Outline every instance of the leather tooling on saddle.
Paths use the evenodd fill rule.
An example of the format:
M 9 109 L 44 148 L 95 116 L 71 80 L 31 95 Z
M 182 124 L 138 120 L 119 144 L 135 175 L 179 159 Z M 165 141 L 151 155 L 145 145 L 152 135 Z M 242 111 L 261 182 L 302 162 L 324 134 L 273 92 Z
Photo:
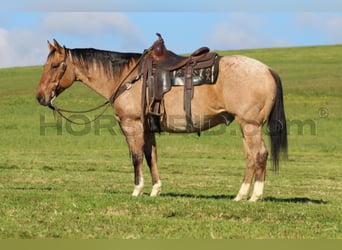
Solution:
M 193 127 L 191 115 L 191 101 L 194 95 L 194 86 L 198 86 L 204 84 L 215 84 L 218 74 L 218 66 L 220 58 L 217 53 L 209 51 L 209 48 L 205 47 L 200 48 L 193 53 L 188 57 L 180 56 L 166 49 L 163 38 L 157 32 L 158 39 L 149 49 L 145 51 L 142 63 L 143 81 L 142 104 L 145 110 L 145 114 L 147 118 L 147 124 L 152 132 L 161 132 L 161 122 L 165 112 L 163 104 L 163 98 L 164 94 L 171 90 L 172 86 L 184 86 L 184 96 L 183 100 L 188 132 L 191 132 Z

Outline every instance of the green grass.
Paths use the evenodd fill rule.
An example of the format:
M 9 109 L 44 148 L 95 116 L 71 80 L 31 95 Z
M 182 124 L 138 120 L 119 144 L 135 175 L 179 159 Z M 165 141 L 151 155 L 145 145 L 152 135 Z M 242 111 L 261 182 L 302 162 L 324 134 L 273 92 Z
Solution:
M 39 105 L 35 99 L 35 89 L 40 78 L 42 67 L 0 69 L 0 232 L 0 239 L 21 238 L 154 238 L 226 238 L 242 239 L 269 238 L 305 239 L 318 238 L 342 238 L 342 216 L 340 211 L 342 204 L 341 136 L 342 106 L 342 46 L 332 46 L 250 50 L 221 52 L 221 54 L 244 54 L 265 62 L 279 73 L 283 81 L 285 108 L 289 126 L 289 160 L 281 166 L 279 175 L 268 171 L 264 200 L 257 203 L 235 202 L 231 199 L 238 192 L 245 168 L 243 148 L 238 126 L 235 122 L 229 127 L 215 127 L 211 133 L 205 132 L 201 136 L 164 134 L 157 135 L 160 171 L 163 184 L 163 194 L 157 198 L 148 197 L 150 179 L 147 166 L 145 170 L 146 195 L 136 198 L 131 197 L 133 186 L 133 173 L 126 143 L 116 124 L 113 135 L 104 127 L 98 133 L 92 124 L 90 131 L 85 132 L 84 127 L 70 126 L 63 119 L 58 128 L 48 126 L 42 129 L 41 119 L 46 123 L 57 123 L 51 111 Z M 84 109 L 98 105 L 104 100 L 78 82 L 57 99 L 62 107 Z M 112 115 L 112 111 L 108 109 L 104 122 L 111 122 L 108 117 Z M 84 135 L 77 137 L 77 131 Z

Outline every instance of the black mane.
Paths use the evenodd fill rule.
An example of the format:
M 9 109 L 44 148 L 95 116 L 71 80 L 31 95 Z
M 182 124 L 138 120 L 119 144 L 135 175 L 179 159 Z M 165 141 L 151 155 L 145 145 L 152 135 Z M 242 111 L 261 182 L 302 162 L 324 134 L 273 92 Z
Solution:
M 79 63 L 83 64 L 86 68 L 91 69 L 95 64 L 104 70 L 104 72 L 107 76 L 112 77 L 118 75 L 120 75 L 124 68 L 134 59 L 139 59 L 142 55 L 138 53 L 124 53 L 111 51 L 92 49 L 94 48 L 87 48 L 85 49 L 70 49 L 72 59 L 75 63 Z

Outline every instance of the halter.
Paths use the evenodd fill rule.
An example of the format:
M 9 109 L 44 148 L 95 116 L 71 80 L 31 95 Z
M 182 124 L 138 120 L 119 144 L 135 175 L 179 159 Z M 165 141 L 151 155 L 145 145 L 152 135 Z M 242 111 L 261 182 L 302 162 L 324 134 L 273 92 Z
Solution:
M 54 94 L 51 100 L 50 99 L 49 107 L 54 110 L 57 108 L 53 103 L 53 102 L 56 98 L 56 91 L 60 83 L 60 82 L 64 75 L 66 71 L 67 67 L 66 61 L 67 55 L 67 50 L 64 46 L 64 49 L 65 53 L 64 58 L 62 62 L 59 67 L 60 69 L 60 71 L 58 75 L 57 76 L 54 90 L 53 91 Z
M 61 69 L 56 82 L 57 86 L 59 85 L 60 81 L 63 77 L 65 73 L 67 66 L 66 61 L 67 57 L 67 53 L 68 51 L 65 47 L 64 45 L 63 49 L 64 47 L 64 58 L 61 64 L 60 65 L 60 69 Z

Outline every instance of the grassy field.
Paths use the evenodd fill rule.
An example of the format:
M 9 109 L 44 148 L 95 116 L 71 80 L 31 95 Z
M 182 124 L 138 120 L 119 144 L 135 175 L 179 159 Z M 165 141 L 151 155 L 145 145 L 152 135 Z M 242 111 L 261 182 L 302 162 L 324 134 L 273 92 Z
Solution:
M 240 186 L 245 168 L 244 155 L 240 132 L 235 122 L 229 127 L 218 127 L 200 136 L 163 134 L 157 136 L 160 172 L 163 183 L 163 192 L 159 198 L 151 198 L 147 195 L 150 191 L 148 167 L 145 168 L 146 195 L 136 198 L 131 197 L 133 186 L 133 173 L 126 143 L 116 124 L 110 131 L 107 125 L 112 123 L 112 110 L 108 110 L 101 121 L 102 126 L 93 124 L 89 127 L 71 125 L 54 117 L 51 111 L 39 105 L 35 99 L 35 91 L 43 67 L 0 69 L 0 239 L 27 238 L 65 238 L 69 239 L 100 238 L 143 238 L 164 239 L 168 238 L 243 239 L 272 238 L 283 239 L 342 238 L 342 153 L 341 138 L 342 110 L 342 45 L 334 46 L 249 50 L 220 52 L 220 54 L 243 54 L 261 60 L 276 70 L 282 78 L 289 135 L 289 160 L 281 166 L 279 174 L 268 171 L 264 200 L 254 203 L 232 201 Z M 101 103 L 104 100 L 78 82 L 58 99 L 58 103 L 65 108 L 85 109 Z M 93 113 L 86 118 L 94 118 Z

